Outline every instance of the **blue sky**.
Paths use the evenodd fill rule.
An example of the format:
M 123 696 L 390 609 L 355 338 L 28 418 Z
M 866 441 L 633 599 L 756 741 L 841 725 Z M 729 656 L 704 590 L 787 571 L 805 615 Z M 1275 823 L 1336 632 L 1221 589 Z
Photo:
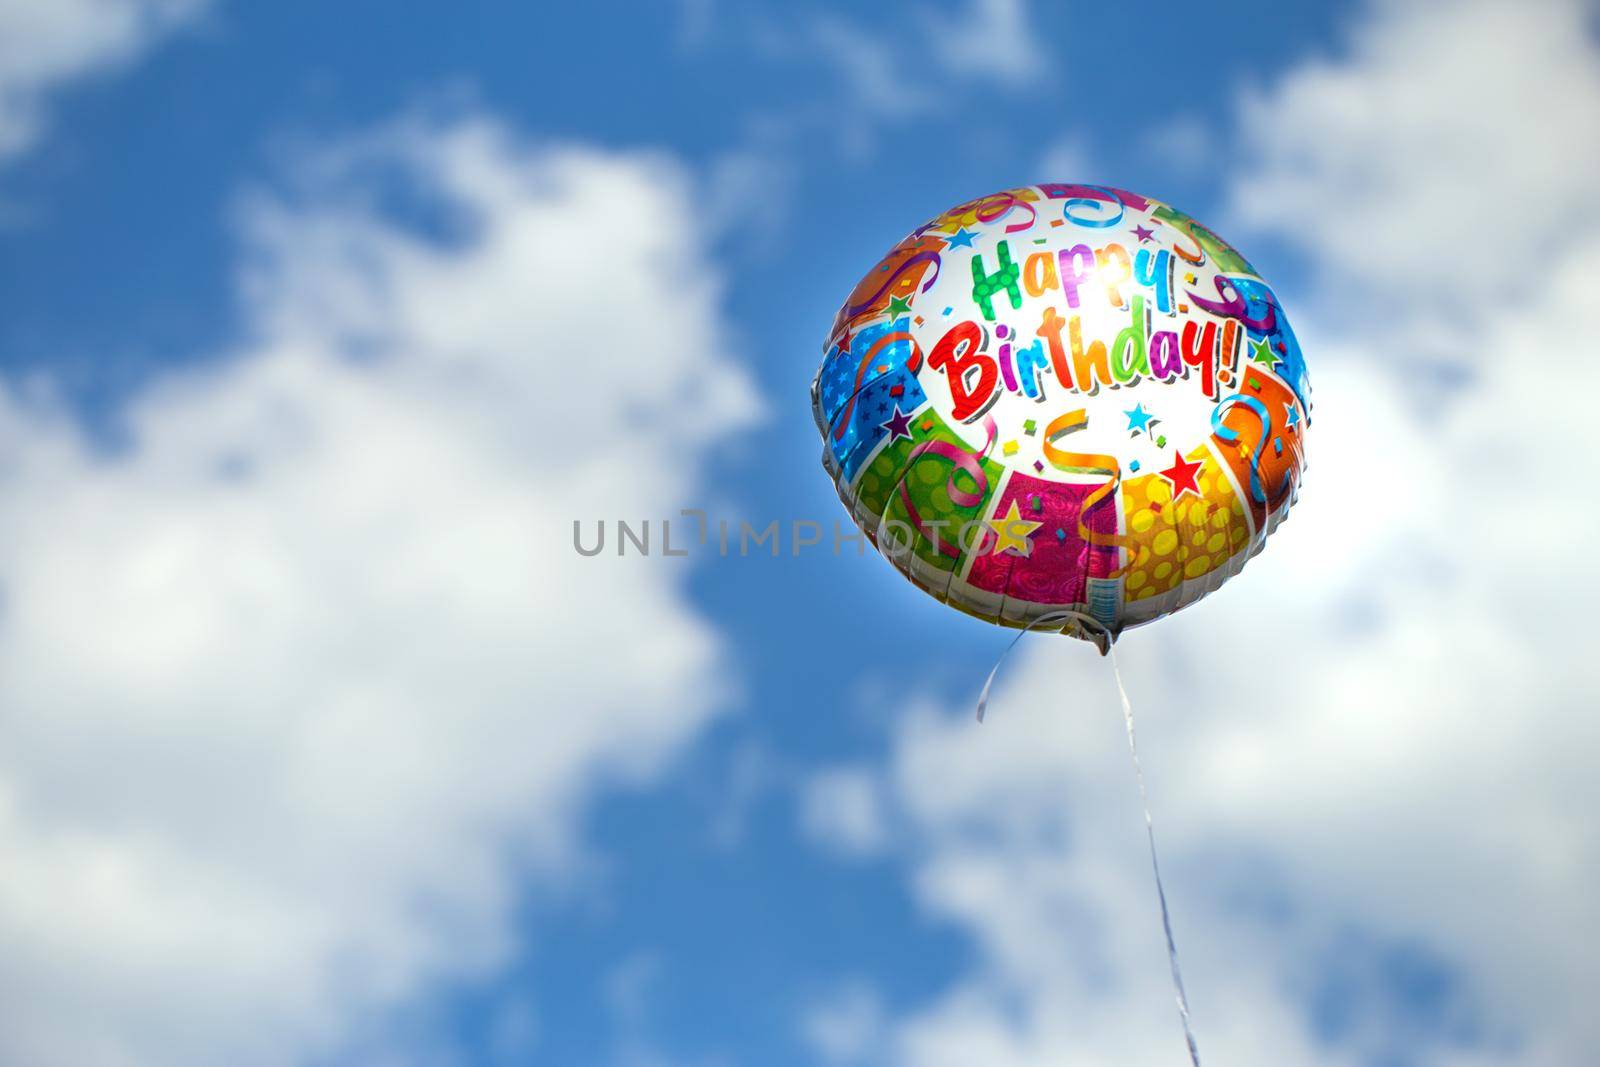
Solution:
M 790 191 L 781 239 L 743 255 L 730 299 L 742 325 L 773 311 L 756 300 L 794 261 L 779 252 L 806 218 L 825 211 L 834 223 L 809 272 L 821 291 L 802 297 L 826 305 L 884 240 L 935 205 L 1036 176 L 1045 152 L 1063 140 L 1080 140 L 1094 167 L 1136 186 L 1160 183 L 1169 199 L 1201 209 L 1218 194 L 1216 158 L 1178 166 L 1153 149 L 1163 126 L 1186 119 L 1226 128 L 1228 100 L 1241 85 L 1266 82 L 1301 57 L 1332 50 L 1339 6 L 1294 12 L 1267 3 L 1239 5 L 1224 21 L 1175 9 L 1152 16 L 1135 49 L 1101 47 L 1086 14 L 1041 14 L 1030 29 L 1047 69 L 1040 85 L 1007 87 L 1004 58 L 980 59 L 997 72 L 939 94 L 925 84 L 904 91 L 925 99 L 904 122 L 879 123 L 840 80 L 839 61 L 803 38 L 820 19 L 845 20 L 890 63 L 914 66 L 917 9 L 710 7 L 703 27 L 673 4 L 563 5 L 546 14 L 490 2 L 397 13 L 391 5 L 357 3 L 330 17 L 317 5 L 241 5 L 213 10 L 139 60 L 136 69 L 99 74 L 52 96 L 50 135 L 7 169 L 9 210 L 27 224 L 13 226 L 3 280 L 9 303 L 25 310 L 7 316 L 4 341 L 8 366 L 61 361 L 65 348 L 94 366 L 85 376 L 104 382 L 108 349 L 125 379 L 174 351 L 202 351 L 229 334 L 234 246 L 224 222 L 242 187 L 276 175 L 295 142 L 342 136 L 416 106 L 463 99 L 503 117 L 532 137 L 625 149 L 663 147 L 700 168 L 767 140 L 786 150 L 780 182 Z M 845 128 L 870 126 L 869 145 L 851 151 Z M 102 284 L 86 285 L 85 263 L 96 262 Z M 1198 77 L 1177 79 L 1169 71 L 1193 67 Z
M 1551 384 L 1511 369 L 1538 361 L 1575 390 L 1595 383 L 1579 307 L 1600 266 L 1586 244 L 1600 65 L 1589 6 L 1164 4 L 1137 15 L 1015 0 L 868 7 L 685 3 L 418 6 L 130 0 L 17 7 L 13 51 L 0 51 L 0 488 L 0 707 L 0 868 L 21 872 L 0 906 L 0 1063 L 777 1065 L 1181 1062 L 1137 810 L 1108 677 L 1086 650 L 1039 638 L 1012 662 L 981 729 L 969 704 L 1009 635 L 938 607 L 870 554 L 582 560 L 567 540 L 572 518 L 843 519 L 819 459 L 807 392 L 834 309 L 883 249 L 929 215 L 976 194 L 1038 180 L 1102 181 L 1159 197 L 1210 223 L 1248 252 L 1293 313 L 1322 402 L 1302 512 L 1226 591 L 1125 641 L 1201 1042 L 1219 1061 L 1407 1067 L 1572 1064 L 1600 1033 L 1582 1006 L 1600 978 L 1583 945 L 1600 927 L 1583 878 L 1600 853 L 1591 819 L 1594 673 L 1573 626 L 1598 573 L 1581 549 L 1597 518 L 1546 457 L 1592 454 L 1574 421 L 1531 441 Z M 1248 634 L 1264 644 L 1219 656 L 1217 634 Z M 1519 505 L 1484 509 L 1484 478 Z

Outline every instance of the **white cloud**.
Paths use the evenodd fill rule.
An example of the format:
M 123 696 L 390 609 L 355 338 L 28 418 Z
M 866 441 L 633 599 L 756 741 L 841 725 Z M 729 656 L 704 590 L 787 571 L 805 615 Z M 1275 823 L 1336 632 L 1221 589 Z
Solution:
M 1043 70 L 1042 58 L 1034 41 L 1028 0 L 971 0 L 960 12 L 952 17 L 933 10 L 924 11 L 922 20 L 935 53 L 945 68 L 957 74 L 1014 85 L 1024 84 L 1037 78 Z
M 1293 521 L 1224 593 L 1128 637 L 1119 648 L 1137 707 L 1203 1053 L 1216 1062 L 1370 1063 L 1400 1054 L 1433 1067 L 1491 1063 L 1559 1067 L 1585 1061 L 1600 1035 L 1589 1001 L 1600 980 L 1591 944 L 1600 926 L 1590 875 L 1600 861 L 1593 768 L 1600 746 L 1593 696 L 1600 688 L 1587 615 L 1600 592 L 1600 509 L 1592 500 L 1585 398 L 1600 394 L 1600 371 L 1587 344 L 1600 265 L 1586 176 L 1595 173 L 1593 139 L 1574 135 L 1600 114 L 1600 59 L 1583 7 L 1408 4 L 1375 7 L 1344 60 L 1313 63 L 1247 103 L 1235 214 L 1304 248 L 1323 281 L 1314 293 L 1289 294 L 1318 391 L 1311 469 Z M 909 828 L 908 860 L 920 904 L 974 936 L 982 962 L 942 996 L 895 1021 L 897 1061 L 909 1065 L 1169 1062 L 1182 1055 L 1119 714 L 1105 667 L 1084 648 L 1033 641 L 977 728 L 967 708 L 908 716 L 884 780 Z M 1432 1002 L 1413 1003 L 1369 961 L 1373 945 L 1408 954 L 1444 975 Z M 1335 973 L 1361 974 L 1365 999 L 1343 1024 L 1325 1031 L 1313 1015 Z
M 776 254 L 783 250 L 796 183 L 794 122 L 770 119 L 753 121 L 739 142 L 714 156 L 708 163 L 705 200 L 710 209 L 706 220 L 718 240 L 741 252 Z
M 540 1014 L 537 1004 L 525 995 L 511 998 L 497 1007 L 489 1031 L 488 1047 L 490 1063 L 498 1067 L 512 1067 L 529 1062 L 538 1050 L 541 1029 Z
M 1043 63 L 1035 43 L 1027 0 L 974 0 L 958 7 L 918 9 L 914 18 L 877 25 L 828 14 L 811 15 L 806 22 L 807 57 L 817 52 L 839 71 L 846 106 L 806 107 L 808 117 L 834 128 L 856 152 L 866 154 L 871 130 L 876 123 L 907 120 L 925 114 L 947 97 L 951 83 L 989 83 L 1015 89 L 1035 81 L 1043 73 Z M 786 34 L 768 37 L 769 47 L 792 54 L 792 46 Z
M 1217 162 L 1224 154 L 1221 138 L 1211 118 L 1192 113 L 1183 113 L 1151 126 L 1138 139 L 1140 146 L 1148 156 L 1176 174 L 1203 175 L 1214 173 Z
M 1089 150 L 1083 137 L 1076 135 L 1066 135 L 1048 146 L 1040 158 L 1039 167 L 1040 181 L 1063 182 L 1097 182 L 1104 176 L 1097 173 L 1093 153 Z
M 925 110 L 933 103 L 929 88 L 908 72 L 904 57 L 894 38 L 884 40 L 870 28 L 846 19 L 829 15 L 816 15 L 811 24 L 812 35 L 823 54 L 839 69 L 854 107 L 870 118 L 905 119 Z
M 1246 142 L 1245 164 L 1235 185 L 1234 210 L 1247 224 L 1271 227 L 1311 248 L 1327 279 L 1398 304 L 1393 314 L 1420 300 L 1430 313 L 1467 313 L 1485 297 L 1526 299 L 1539 291 L 1550 259 L 1572 253 L 1594 229 L 1586 214 L 1600 160 L 1600 140 L 1584 134 L 1600 128 L 1600 55 L 1595 46 L 1592 5 L 1566 0 L 1545 0 L 1527 5 L 1414 0 L 1382 4 L 1353 36 L 1354 60 L 1312 62 L 1272 92 L 1247 98 L 1238 117 Z M 1447 279 L 1449 287 L 1418 285 L 1419 279 Z
M 874 1062 L 879 1055 L 886 1033 L 886 1016 L 880 997 L 871 986 L 853 982 L 827 998 L 812 1005 L 803 1022 L 802 1035 L 825 1063 L 839 1067 Z
M 127 449 L 101 453 L 63 411 L 0 393 L 0 939 L 0 1061 L 36 1064 L 280 1064 L 328 1047 L 435 979 L 491 967 L 513 944 L 507 913 L 521 875 L 560 877 L 581 854 L 574 819 L 596 788 L 649 775 L 708 720 L 727 697 L 716 635 L 687 602 L 675 560 L 580 560 L 569 545 L 572 518 L 673 514 L 693 490 L 709 450 L 754 416 L 751 388 L 728 358 L 716 274 L 700 248 L 689 179 L 670 158 L 524 145 L 491 121 L 408 121 L 310 161 L 305 189 L 257 196 L 245 210 L 250 318 L 239 349 L 153 384 L 126 403 Z M 376 190 L 410 186 L 443 240 L 378 207 Z
M 879 784 L 875 775 L 865 768 L 830 768 L 805 780 L 800 797 L 800 818 L 802 827 L 813 840 L 845 855 L 868 856 L 880 852 L 887 843 L 888 834 Z
M 677 46 L 682 52 L 691 53 L 703 47 L 710 38 L 716 26 L 720 12 L 716 0 L 676 0 Z
M 178 27 L 194 21 L 206 8 L 209 0 L 0 0 L 0 160 L 25 148 L 38 133 L 45 95 L 64 84 L 132 59 Z

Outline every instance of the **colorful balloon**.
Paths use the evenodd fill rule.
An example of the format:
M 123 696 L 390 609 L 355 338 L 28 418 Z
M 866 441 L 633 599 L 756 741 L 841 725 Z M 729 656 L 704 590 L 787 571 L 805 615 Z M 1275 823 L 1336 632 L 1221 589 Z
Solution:
M 1160 202 L 1105 186 L 1047 184 L 999 192 L 955 207 L 913 231 L 856 285 L 835 319 L 812 391 L 813 412 L 824 441 L 823 461 L 854 520 L 885 556 L 927 593 L 969 614 L 1012 628 L 1041 624 L 1089 638 L 1069 613 L 1091 616 L 1111 636 L 1185 607 L 1235 575 L 1290 511 L 1303 472 L 1312 398 L 1301 348 L 1273 291 L 1238 252 L 1206 227 Z

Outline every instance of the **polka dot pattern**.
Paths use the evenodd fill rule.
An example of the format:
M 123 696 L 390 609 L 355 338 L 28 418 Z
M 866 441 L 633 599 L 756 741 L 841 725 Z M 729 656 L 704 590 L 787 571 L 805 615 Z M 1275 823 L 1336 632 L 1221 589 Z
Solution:
M 1122 482 L 1128 557 L 1125 585 L 1127 600 L 1134 601 L 1160 595 L 1178 586 L 1182 580 L 1199 578 L 1221 567 L 1249 542 L 1250 528 L 1244 505 L 1208 448 L 1200 447 L 1189 452 L 1187 459 L 1205 462 L 1196 479 L 1201 494 L 1185 493 L 1175 501 L 1168 481 L 1155 472 Z

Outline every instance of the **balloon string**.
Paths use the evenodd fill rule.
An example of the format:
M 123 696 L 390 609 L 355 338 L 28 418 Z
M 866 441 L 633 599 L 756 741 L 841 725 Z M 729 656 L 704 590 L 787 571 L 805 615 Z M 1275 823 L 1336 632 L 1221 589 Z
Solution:
M 1110 659 L 1122 707 L 1129 750 L 1141 799 L 1152 871 L 1157 892 L 1175 998 L 1192 1066 L 1200 1067 L 1200 1059 L 1184 983 L 1160 866 L 1147 787 L 1137 747 L 1134 714 L 1114 651 L 1114 635 L 1101 621 L 1081 612 L 1065 610 L 1042 615 L 1027 625 L 1007 646 L 991 670 L 978 699 L 977 719 L 983 721 L 991 688 L 999 669 L 1011 652 L 1026 634 L 1047 621 L 1075 621 L 1082 637 L 1085 631 L 1094 631 L 1093 640 Z
M 1045 623 L 1059 621 L 1076 621 L 1079 631 L 1073 636 L 1084 636 L 1083 630 L 1095 631 L 1094 636 L 1084 638 L 1095 643 L 1103 655 L 1108 652 L 1113 639 L 1109 630 L 1103 623 L 1088 614 L 1068 609 L 1042 614 L 1027 624 L 1012 640 L 997 659 L 984 684 L 977 701 L 976 718 L 981 723 L 984 719 L 992 685 L 1001 667 L 1022 638 Z
M 1124 714 L 1128 744 L 1142 804 L 1152 869 L 1157 892 L 1176 1002 L 1193 1067 L 1201 1067 L 1196 1039 L 1193 1032 L 1190 1010 L 1182 976 L 1180 961 L 1173 932 L 1168 904 L 1160 868 L 1149 799 L 1136 741 L 1134 713 L 1120 673 L 1114 649 L 1108 649 L 1109 655 Z

